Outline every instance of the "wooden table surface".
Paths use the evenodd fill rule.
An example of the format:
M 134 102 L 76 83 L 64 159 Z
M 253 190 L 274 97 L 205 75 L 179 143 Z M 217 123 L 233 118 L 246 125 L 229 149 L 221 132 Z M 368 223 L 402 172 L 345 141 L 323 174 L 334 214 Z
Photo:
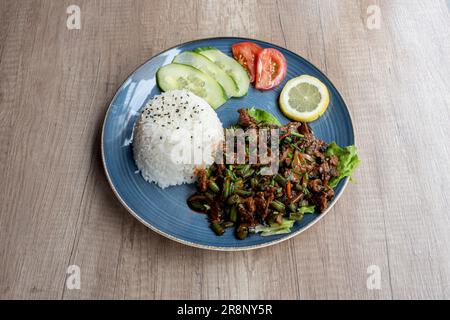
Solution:
M 448 1 L 255 1 L 141 1 L 103 0 L 28 1 L 1 0 L 0 9 L 0 298 L 76 299 L 80 298 L 219 299 L 348 299 L 450 298 L 450 106 L 450 17 Z M 305 57 L 325 72 L 338 88 L 349 106 L 353 119 L 357 144 L 362 164 L 355 176 L 357 183 L 349 185 L 344 194 L 325 219 L 295 238 L 271 247 L 247 252 L 212 252 L 188 247 L 159 236 L 138 222 L 117 201 L 105 178 L 100 158 L 100 131 L 107 107 L 116 90 L 134 69 L 161 50 L 189 40 L 214 36 L 243 36 L 269 41 L 287 48 Z M 80 6 L 81 29 L 68 30 L 66 8 L 72 4 Z M 67 269 L 72 264 L 80 267 L 80 290 L 66 286 Z

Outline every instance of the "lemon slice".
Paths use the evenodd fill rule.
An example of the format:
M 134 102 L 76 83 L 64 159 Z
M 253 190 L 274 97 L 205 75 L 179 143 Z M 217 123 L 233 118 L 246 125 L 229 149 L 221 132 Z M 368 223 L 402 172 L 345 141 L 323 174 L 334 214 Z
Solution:
M 303 75 L 292 79 L 287 82 L 282 91 L 279 99 L 280 107 L 283 113 L 289 118 L 296 121 L 310 122 L 315 120 L 323 114 L 328 106 L 329 102 L 329 93 L 327 87 L 317 78 L 307 75 Z

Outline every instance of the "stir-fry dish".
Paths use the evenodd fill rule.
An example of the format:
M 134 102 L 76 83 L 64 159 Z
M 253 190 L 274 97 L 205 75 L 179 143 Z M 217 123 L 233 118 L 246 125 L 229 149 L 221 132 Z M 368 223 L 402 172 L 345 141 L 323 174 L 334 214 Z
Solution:
M 224 234 L 225 229 L 234 227 L 235 236 L 239 239 L 244 239 L 251 233 L 259 233 L 263 236 L 288 233 L 295 222 L 302 220 L 305 214 L 320 213 L 324 211 L 334 196 L 333 189 L 343 177 L 350 175 L 359 162 L 354 146 L 341 148 L 334 143 L 328 144 L 314 136 L 313 132 L 306 123 L 294 122 L 281 126 L 276 118 L 267 112 L 256 109 L 240 109 L 237 127 L 244 130 L 266 128 L 279 128 L 279 166 L 278 173 L 271 175 L 264 175 L 263 170 L 266 165 L 260 163 L 252 164 L 221 164 L 215 163 L 205 169 L 197 169 L 197 192 L 187 199 L 189 207 L 193 210 L 207 214 L 212 230 L 218 235 Z M 251 150 L 246 150 L 247 161 Z M 271 137 L 267 137 L 268 145 Z

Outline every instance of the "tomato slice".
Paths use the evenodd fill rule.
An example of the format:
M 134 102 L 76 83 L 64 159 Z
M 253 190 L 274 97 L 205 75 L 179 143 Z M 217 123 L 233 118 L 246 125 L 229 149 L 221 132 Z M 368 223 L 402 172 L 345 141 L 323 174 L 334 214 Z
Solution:
M 246 69 L 249 74 L 250 78 L 250 82 L 254 82 L 256 74 L 256 60 L 258 55 L 263 49 L 258 45 L 252 42 L 243 42 L 232 45 L 232 52 L 235 59 Z
M 284 79 L 286 75 L 287 69 L 287 65 L 286 60 L 282 53 L 276 49 L 270 48 L 266 48 L 261 51 L 258 56 L 256 66 L 256 77 L 255 88 L 262 90 L 267 90 L 272 88 L 280 84 Z

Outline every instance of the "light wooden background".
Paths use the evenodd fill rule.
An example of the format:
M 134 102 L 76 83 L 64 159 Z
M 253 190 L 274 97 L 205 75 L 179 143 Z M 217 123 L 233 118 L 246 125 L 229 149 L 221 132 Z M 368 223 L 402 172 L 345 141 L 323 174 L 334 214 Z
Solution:
M 109 0 L 29 1 L 1 0 L 0 5 L 0 298 L 76 299 L 80 298 L 273 299 L 347 299 L 450 298 L 450 121 L 450 15 L 447 1 L 297 1 L 236 1 L 135 1 Z M 211 36 L 244 36 L 269 41 L 299 53 L 324 71 L 340 90 L 351 110 L 362 164 L 355 176 L 358 184 L 350 184 L 343 196 L 327 217 L 303 234 L 276 246 L 249 252 L 229 253 L 203 251 L 172 242 L 147 229 L 126 212 L 115 198 L 105 178 L 100 157 L 100 128 L 108 105 L 118 87 L 136 67 L 161 50 L 186 41 Z M 81 290 L 68 290 L 65 285 L 67 267 L 73 263 L 81 267 Z M 72 3 L 81 7 L 81 30 L 68 30 L 66 9 Z M 377 4 L 381 10 L 380 29 L 369 30 L 366 26 L 367 6 Z M 367 267 L 378 265 L 381 273 L 381 290 L 367 290 Z

